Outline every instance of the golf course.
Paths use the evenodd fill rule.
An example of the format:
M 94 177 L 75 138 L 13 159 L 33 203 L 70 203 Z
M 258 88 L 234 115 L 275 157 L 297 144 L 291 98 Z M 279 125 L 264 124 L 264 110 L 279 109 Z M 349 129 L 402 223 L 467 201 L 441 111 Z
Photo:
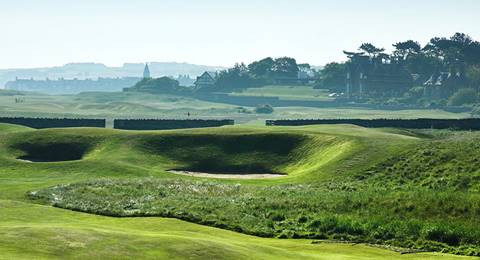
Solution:
M 121 260 L 125 259 L 259 260 L 431 260 L 480 259 L 480 29 L 480 0 L 433 1 L 329 0 L 274 1 L 154 0 L 122 1 L 94 0 L 72 1 L 0 1 L 2 38 L 0 50 L 0 260 Z
M 480 255 L 480 186 L 479 133 L 447 130 L 406 130 L 389 128 L 369 129 L 351 125 L 321 125 L 298 127 L 232 126 L 214 128 L 158 131 L 134 131 L 88 128 L 73 128 L 37 130 L 17 125 L 0 124 L 0 259 L 130 258 L 273 259 L 457 259 Z

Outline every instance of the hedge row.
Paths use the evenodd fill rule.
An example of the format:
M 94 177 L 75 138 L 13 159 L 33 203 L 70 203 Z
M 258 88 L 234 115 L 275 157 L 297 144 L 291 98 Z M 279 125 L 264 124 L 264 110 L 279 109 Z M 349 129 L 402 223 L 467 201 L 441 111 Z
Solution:
M 234 120 L 227 119 L 221 120 L 212 120 L 190 119 L 178 120 L 172 119 L 114 119 L 114 129 L 137 130 L 152 130 L 175 129 L 190 128 L 213 127 L 228 125 L 234 125 Z M 56 118 L 39 118 L 9 117 L 0 117 L 0 123 L 4 123 L 22 125 L 37 129 L 50 128 L 82 127 L 95 127 L 106 128 L 106 119 L 78 119 Z
M 106 119 L 78 119 L 56 118 L 35 118 L 13 117 L 0 117 L 0 123 L 16 124 L 38 129 L 49 128 L 55 128 L 78 127 L 97 127 L 104 128 L 106 124 Z
M 418 129 L 448 129 L 471 130 L 480 130 L 480 118 L 470 118 L 466 119 L 311 119 L 289 120 L 266 120 L 266 126 L 299 126 L 304 125 L 327 124 L 352 124 L 364 127 L 374 128 L 381 127 L 407 128 Z
M 114 119 L 114 129 L 137 130 L 158 130 L 173 129 L 192 128 L 213 127 L 217 127 L 227 125 L 234 125 L 234 120 L 227 119 L 219 120 L 205 120 L 197 119 L 185 120 L 163 119 Z

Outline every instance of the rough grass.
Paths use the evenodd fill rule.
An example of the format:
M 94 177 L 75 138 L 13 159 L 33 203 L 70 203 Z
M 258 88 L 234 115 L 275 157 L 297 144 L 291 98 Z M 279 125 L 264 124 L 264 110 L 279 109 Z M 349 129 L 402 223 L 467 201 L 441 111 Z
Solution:
M 449 191 L 436 192 L 428 189 L 407 190 L 367 189 L 361 190 L 346 186 L 277 185 L 268 187 L 259 187 L 236 184 L 222 184 L 209 182 L 175 181 L 148 180 L 123 181 L 105 180 L 56 187 L 29 194 L 32 198 L 48 202 L 55 206 L 80 211 L 111 216 L 152 216 L 173 217 L 197 223 L 204 224 L 263 237 L 336 239 L 376 243 L 461 254 L 480 255 L 480 251 L 477 247 L 480 241 L 480 195 Z
M 392 188 L 401 186 L 424 187 L 436 190 L 450 188 L 460 191 L 468 191 L 472 193 L 480 193 L 480 134 L 477 132 L 461 132 L 437 131 L 431 133 L 432 140 L 416 147 L 408 150 L 398 156 L 392 157 L 377 165 L 368 171 L 357 174 L 357 179 L 365 179 L 376 184 L 388 185 Z
M 377 176 L 384 174 L 373 167 L 385 161 L 385 156 L 403 155 L 406 149 L 429 143 L 434 137 L 419 139 L 421 135 L 341 125 L 337 126 L 279 127 L 268 128 L 252 127 L 231 127 L 197 130 L 136 132 L 99 129 L 63 129 L 10 131 L 0 134 L 0 200 L 2 208 L 0 212 L 0 255 L 30 258 L 71 257 L 75 256 L 113 258 L 120 256 L 150 258 L 166 257 L 181 258 L 323 258 L 330 259 L 347 257 L 377 259 L 401 257 L 396 253 L 359 246 L 353 249 L 337 244 L 310 244 L 313 238 L 355 240 L 466 254 L 476 254 L 478 220 L 478 195 L 473 188 L 460 190 L 453 186 L 438 190 L 425 186 L 399 186 L 393 191 L 389 185 L 380 186 Z M 193 167 L 195 158 L 199 161 L 217 159 L 230 168 L 243 167 L 260 162 L 269 170 L 287 173 L 287 177 L 269 180 L 209 180 L 169 174 L 168 169 Z M 25 163 L 15 159 L 24 152 L 15 145 L 23 143 L 56 143 L 88 143 L 88 149 L 81 160 L 45 163 Z M 32 204 L 27 194 L 41 202 L 57 203 L 62 207 L 110 215 L 135 216 L 167 216 L 255 235 L 289 238 L 305 237 L 310 240 L 293 240 L 263 239 L 179 221 L 159 218 L 112 218 L 85 214 Z M 439 255 L 403 255 L 402 258 L 427 258 Z M 376 171 L 360 180 L 359 172 Z

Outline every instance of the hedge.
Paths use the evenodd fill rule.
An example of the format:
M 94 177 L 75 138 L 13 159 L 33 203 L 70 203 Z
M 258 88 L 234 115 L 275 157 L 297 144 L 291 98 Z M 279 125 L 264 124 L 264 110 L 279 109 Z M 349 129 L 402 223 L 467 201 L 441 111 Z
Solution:
M 299 126 L 304 125 L 327 124 L 352 124 L 364 127 L 372 128 L 383 127 L 408 128 L 417 129 L 447 129 L 470 130 L 480 130 L 480 118 L 454 119 L 435 119 L 422 118 L 418 119 L 310 119 L 288 120 L 266 120 L 266 126 Z
M 36 118 L 14 117 L 0 117 L 0 123 L 4 123 L 22 125 L 29 127 L 38 129 L 49 128 L 55 128 L 78 127 L 96 127 L 105 128 L 106 123 L 106 119 L 86 119 L 56 118 Z
M 217 120 L 188 119 L 114 119 L 114 129 L 136 130 L 155 130 L 178 129 L 192 128 L 213 127 L 217 127 L 227 125 L 234 125 L 234 120 L 227 119 Z

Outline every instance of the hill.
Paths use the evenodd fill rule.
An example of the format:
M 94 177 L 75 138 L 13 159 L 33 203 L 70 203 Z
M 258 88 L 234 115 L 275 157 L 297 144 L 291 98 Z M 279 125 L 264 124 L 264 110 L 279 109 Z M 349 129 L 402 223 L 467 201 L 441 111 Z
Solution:
M 143 63 L 126 63 L 119 67 L 109 67 L 100 63 L 70 63 L 62 66 L 55 67 L 14 69 L 4 69 L 0 70 L 0 88 L 3 88 L 6 82 L 14 80 L 17 77 L 21 79 L 36 79 L 43 80 L 47 78 L 52 79 L 57 79 L 61 78 L 70 79 L 85 79 L 129 77 L 141 77 L 145 64 Z M 149 66 L 153 77 L 168 76 L 189 75 L 194 78 L 206 71 L 213 71 L 222 69 L 222 67 L 211 66 L 172 62 L 150 62 Z

